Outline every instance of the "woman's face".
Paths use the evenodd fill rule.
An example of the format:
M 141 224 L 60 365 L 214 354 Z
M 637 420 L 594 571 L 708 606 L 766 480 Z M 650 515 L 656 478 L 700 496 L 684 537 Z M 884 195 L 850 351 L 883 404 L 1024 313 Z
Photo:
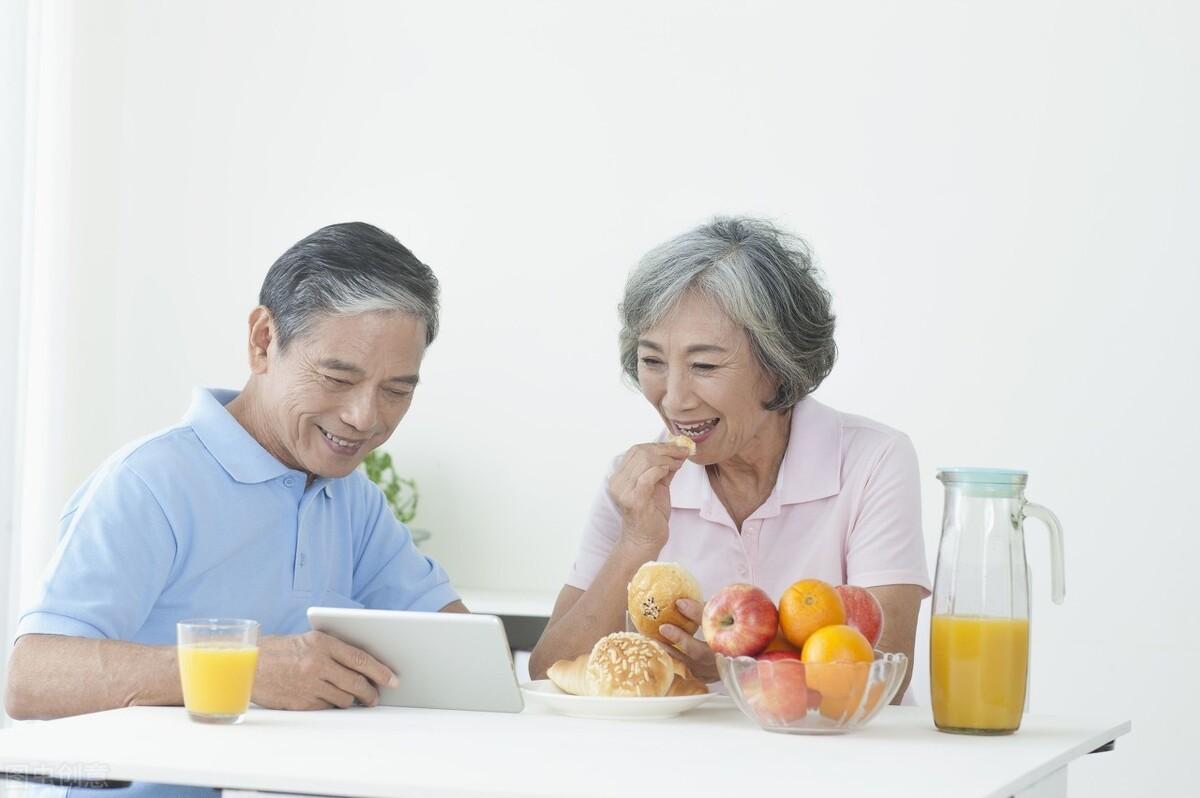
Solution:
M 764 436 L 779 435 L 779 413 L 763 409 L 777 391 L 777 381 L 764 371 L 753 354 L 747 332 L 735 325 L 713 301 L 698 291 L 689 291 L 658 325 L 646 331 L 639 339 L 637 372 L 641 392 L 658 411 L 671 433 L 686 435 L 698 445 L 692 461 L 705 465 L 721 463 L 736 457 L 745 457 L 764 442 Z

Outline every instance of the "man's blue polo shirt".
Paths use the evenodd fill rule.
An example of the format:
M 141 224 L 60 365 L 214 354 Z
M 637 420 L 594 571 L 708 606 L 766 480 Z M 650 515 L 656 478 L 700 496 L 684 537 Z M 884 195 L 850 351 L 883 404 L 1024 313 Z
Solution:
M 175 643 L 177 620 L 196 617 L 238 617 L 258 620 L 263 635 L 299 634 L 309 629 L 305 613 L 309 606 L 359 607 L 435 611 L 458 598 L 443 569 L 415 548 L 408 529 L 394 518 L 380 490 L 357 471 L 339 479 L 318 478 L 307 486 L 305 473 L 287 468 L 268 453 L 224 408 L 237 392 L 197 389 L 183 423 L 124 448 L 106 461 L 71 498 L 60 521 L 60 543 L 47 574 L 41 599 L 20 620 L 17 634 L 42 633 L 125 640 L 146 644 Z

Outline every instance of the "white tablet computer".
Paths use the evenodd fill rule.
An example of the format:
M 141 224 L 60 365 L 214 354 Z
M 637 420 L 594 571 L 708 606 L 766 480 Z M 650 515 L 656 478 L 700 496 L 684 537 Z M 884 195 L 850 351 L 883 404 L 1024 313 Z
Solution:
M 502 622 L 495 615 L 310 607 L 307 612 L 310 626 L 367 652 L 396 672 L 400 682 L 397 688 L 380 687 L 380 704 L 391 706 L 506 712 L 521 712 L 524 705 Z

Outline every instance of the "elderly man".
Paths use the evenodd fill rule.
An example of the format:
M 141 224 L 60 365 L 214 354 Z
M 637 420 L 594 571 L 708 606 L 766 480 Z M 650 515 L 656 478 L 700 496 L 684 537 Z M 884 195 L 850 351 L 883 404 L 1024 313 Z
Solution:
M 294 245 L 270 268 L 249 321 L 249 379 L 241 392 L 198 389 L 182 423 L 129 445 L 110 457 L 70 498 L 60 522 L 60 542 L 38 603 L 21 617 L 11 661 L 5 705 L 13 718 L 49 718 L 133 705 L 180 705 L 182 700 L 175 648 L 175 622 L 189 617 L 237 617 L 258 619 L 264 636 L 252 701 L 268 708 L 315 709 L 377 703 L 377 686 L 395 682 L 395 674 L 360 650 L 307 628 L 306 609 L 313 605 L 466 612 L 443 570 L 414 547 L 408 530 L 394 518 L 380 490 L 355 470 L 366 454 L 387 440 L 411 405 L 423 356 L 438 330 L 438 284 L 431 270 L 388 233 L 365 223 L 326 226 Z

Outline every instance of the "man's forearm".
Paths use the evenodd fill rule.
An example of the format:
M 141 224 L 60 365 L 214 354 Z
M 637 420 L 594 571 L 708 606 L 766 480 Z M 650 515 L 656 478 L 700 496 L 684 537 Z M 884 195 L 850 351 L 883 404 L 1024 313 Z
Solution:
M 25 635 L 17 641 L 11 658 L 5 699 L 8 714 L 15 719 L 48 719 L 137 705 L 182 705 L 182 695 L 175 646 L 149 646 L 125 642 L 54 635 Z

